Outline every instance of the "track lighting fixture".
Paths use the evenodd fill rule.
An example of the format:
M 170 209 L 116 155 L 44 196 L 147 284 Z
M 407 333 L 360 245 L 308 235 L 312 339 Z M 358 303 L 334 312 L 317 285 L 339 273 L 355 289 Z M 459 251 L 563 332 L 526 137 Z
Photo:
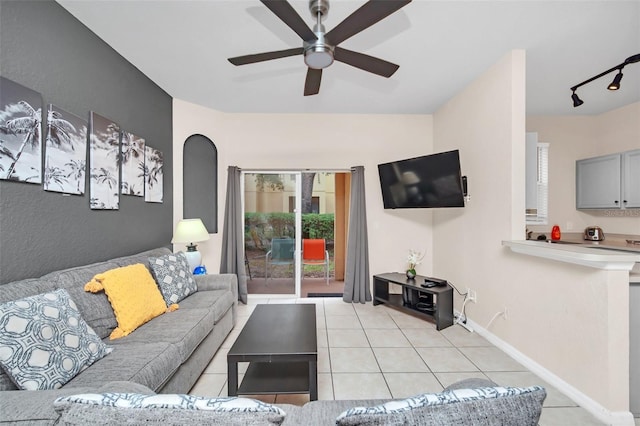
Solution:
M 608 90 L 618 90 L 620 87 L 620 82 L 623 76 L 622 70 L 621 68 L 614 78 L 614 79 L 610 84 L 609 83 Z
M 574 107 L 578 107 L 584 103 L 578 96 L 576 93 L 576 89 L 601 77 L 617 70 L 618 74 L 614 78 L 614 80 L 607 86 L 608 90 L 614 91 L 620 89 L 620 83 L 622 79 L 623 75 L 622 70 L 626 65 L 633 63 L 640 62 L 640 53 L 627 58 L 627 59 L 622 63 L 613 67 L 612 68 L 597 75 L 570 88 L 572 92 L 571 98 L 572 98 Z
M 578 96 L 574 91 L 572 95 L 573 105 L 575 107 L 577 107 L 583 104 L 584 103 Z

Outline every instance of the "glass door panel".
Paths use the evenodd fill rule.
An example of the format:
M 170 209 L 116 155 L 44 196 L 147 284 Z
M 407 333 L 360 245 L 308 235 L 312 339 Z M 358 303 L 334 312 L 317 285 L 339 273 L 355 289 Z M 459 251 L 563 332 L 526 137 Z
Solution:
M 300 243 L 297 231 L 300 227 L 300 172 L 264 172 L 244 172 L 244 207 L 245 253 L 249 294 L 261 294 L 299 296 L 299 263 Z

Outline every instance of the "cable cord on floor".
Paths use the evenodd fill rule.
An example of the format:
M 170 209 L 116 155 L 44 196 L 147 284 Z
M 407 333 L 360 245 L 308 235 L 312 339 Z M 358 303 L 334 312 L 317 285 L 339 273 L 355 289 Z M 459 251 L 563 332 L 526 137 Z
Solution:
M 463 293 L 459 291 L 457 287 L 451 282 L 447 281 L 448 284 L 460 295 L 464 297 L 462 307 L 460 311 L 460 314 L 456 320 L 455 324 L 459 324 L 467 326 L 466 325 L 466 321 L 467 321 L 465 309 L 466 309 L 466 305 L 469 299 L 468 298 L 468 292 Z

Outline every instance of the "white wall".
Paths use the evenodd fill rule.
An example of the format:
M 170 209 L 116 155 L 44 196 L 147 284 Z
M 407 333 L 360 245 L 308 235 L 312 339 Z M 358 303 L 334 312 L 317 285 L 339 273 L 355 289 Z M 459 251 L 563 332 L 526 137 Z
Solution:
M 226 191 L 227 166 L 234 165 L 244 169 L 314 169 L 349 170 L 351 166 L 363 165 L 365 169 L 365 180 L 370 249 L 371 274 L 389 271 L 403 271 L 406 267 L 406 259 L 409 249 L 432 250 L 431 211 L 422 209 L 397 211 L 383 210 L 377 167 L 379 163 L 433 153 L 433 134 L 432 115 L 403 115 L 231 114 L 223 113 L 174 99 L 174 224 L 182 218 L 182 145 L 191 134 L 200 133 L 210 138 L 218 147 L 219 205 L 219 229 L 222 229 Z M 203 262 L 211 273 L 219 270 L 222 230 L 207 242 L 198 246 L 203 255 Z M 418 272 L 426 274 L 432 272 L 430 253 Z
M 437 151 L 459 147 L 464 173 L 468 175 L 471 200 L 462 212 L 439 211 L 434 214 L 434 274 L 451 281 L 463 291 L 467 288 L 476 289 L 478 302 L 467 305 L 468 318 L 487 328 L 493 316 L 507 308 L 509 313 L 508 319 L 499 318 L 493 322 L 488 331 L 524 356 L 561 379 L 587 398 L 596 401 L 596 405 L 610 411 L 628 411 L 628 291 L 628 280 L 624 286 L 624 273 L 603 271 L 515 254 L 500 244 L 502 240 L 525 239 L 524 199 L 525 79 L 525 54 L 517 50 L 510 53 L 441 108 L 434 116 L 434 147 Z M 461 301 L 459 297 L 455 303 L 459 310 Z
M 538 132 L 540 142 L 550 142 L 549 167 L 550 182 L 549 193 L 549 226 L 529 226 L 536 232 L 549 232 L 552 224 L 558 224 L 564 232 L 582 232 L 585 227 L 594 225 L 601 226 L 606 234 L 611 233 L 640 235 L 640 212 L 628 210 L 626 216 L 615 216 L 619 211 L 606 210 L 600 211 L 578 211 L 575 207 L 575 160 L 635 149 L 640 149 L 640 102 L 596 116 L 527 116 L 527 131 Z

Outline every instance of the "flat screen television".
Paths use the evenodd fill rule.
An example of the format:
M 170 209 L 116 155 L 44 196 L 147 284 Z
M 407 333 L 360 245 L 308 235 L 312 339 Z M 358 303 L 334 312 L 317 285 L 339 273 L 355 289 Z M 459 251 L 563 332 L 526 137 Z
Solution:
M 385 209 L 418 208 L 464 207 L 464 195 L 459 156 L 459 150 L 445 152 L 382 164 L 378 165 L 383 201 Z

